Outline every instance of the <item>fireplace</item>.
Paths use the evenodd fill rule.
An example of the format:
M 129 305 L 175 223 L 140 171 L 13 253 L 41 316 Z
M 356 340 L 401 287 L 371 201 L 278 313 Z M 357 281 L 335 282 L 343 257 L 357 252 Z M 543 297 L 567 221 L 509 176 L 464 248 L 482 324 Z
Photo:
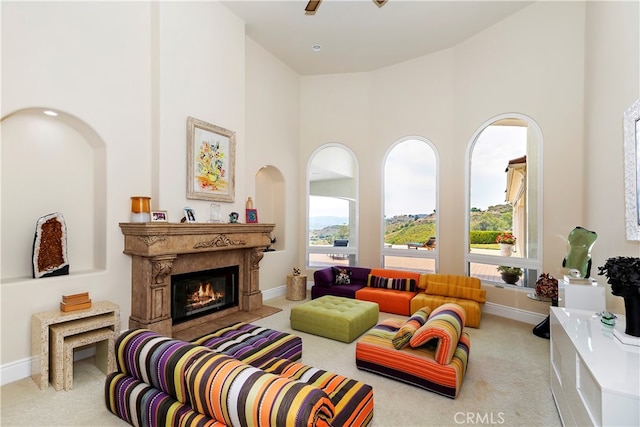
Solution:
M 193 272 L 171 276 L 171 313 L 173 325 L 233 307 L 238 306 L 239 302 L 239 270 L 238 266 L 203 271 Z
M 269 244 L 274 224 L 257 224 L 159 223 L 119 223 L 124 236 L 124 253 L 131 256 L 131 313 L 129 319 L 129 328 L 147 328 L 164 335 L 189 340 L 235 321 L 250 321 L 275 313 L 277 309 L 263 305 L 259 281 L 259 264 L 264 255 L 263 249 Z M 212 278 L 194 279 L 197 275 L 211 271 L 223 272 L 225 286 L 219 285 L 217 279 L 210 283 L 211 293 L 218 296 L 200 304 L 200 282 L 208 282 Z M 196 280 L 198 284 L 189 284 L 190 291 L 179 297 L 174 290 L 174 283 L 183 279 L 189 281 Z M 228 277 L 233 277 L 234 288 L 228 289 L 226 285 Z M 176 298 L 182 301 L 183 308 L 174 308 Z M 224 294 L 224 302 L 218 301 L 219 294 Z M 207 293 L 207 283 L 204 283 L 203 294 Z M 198 291 L 198 296 L 187 296 Z M 230 302 L 226 300 L 228 296 L 232 297 Z

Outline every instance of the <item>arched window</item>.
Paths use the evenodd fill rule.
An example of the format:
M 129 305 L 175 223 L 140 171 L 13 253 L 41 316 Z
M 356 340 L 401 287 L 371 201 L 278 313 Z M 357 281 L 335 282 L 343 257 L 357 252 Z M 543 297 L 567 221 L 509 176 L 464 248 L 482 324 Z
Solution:
M 358 227 L 357 223 L 358 203 L 358 166 L 354 154 L 346 146 L 339 144 L 328 144 L 319 148 L 311 155 L 307 168 L 307 262 L 307 267 L 319 267 L 338 264 L 356 266 Z
M 436 272 L 437 252 L 437 189 L 438 161 L 436 151 L 431 142 L 423 138 L 414 136 L 404 138 L 396 142 L 387 152 L 384 162 L 384 203 L 382 263 L 385 268 L 411 269 L 431 273 Z
M 534 287 L 541 268 L 540 250 L 541 244 L 541 193 L 542 189 L 541 174 L 542 133 L 537 124 L 530 118 L 519 114 L 508 114 L 493 118 L 481 126 L 472 137 L 468 150 L 467 183 L 467 250 L 466 257 L 468 274 L 477 277 L 486 282 L 493 282 L 500 286 L 508 285 Z

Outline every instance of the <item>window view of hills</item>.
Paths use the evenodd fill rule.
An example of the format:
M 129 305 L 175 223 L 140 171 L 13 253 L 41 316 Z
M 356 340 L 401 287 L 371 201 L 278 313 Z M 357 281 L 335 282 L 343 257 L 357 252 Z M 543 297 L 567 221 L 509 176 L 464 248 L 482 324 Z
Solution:
M 436 236 L 436 217 L 435 212 L 430 214 L 396 215 L 385 220 L 385 244 L 400 245 L 410 242 L 425 242 L 432 236 Z M 471 231 L 493 231 L 512 230 L 512 208 L 510 204 L 489 206 L 486 210 L 471 208 Z M 310 245 L 332 245 L 335 239 L 348 239 L 349 234 L 348 225 L 348 218 L 334 217 L 312 217 L 310 225 Z

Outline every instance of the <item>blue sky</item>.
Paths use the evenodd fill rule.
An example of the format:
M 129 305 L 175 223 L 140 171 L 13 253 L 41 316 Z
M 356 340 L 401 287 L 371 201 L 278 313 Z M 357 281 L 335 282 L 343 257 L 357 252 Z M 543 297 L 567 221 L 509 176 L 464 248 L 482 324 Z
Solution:
M 407 214 L 432 213 L 436 207 L 436 173 L 437 169 L 435 154 L 431 146 L 421 140 L 407 140 L 395 146 L 388 156 L 385 166 L 385 217 Z
M 407 140 L 395 146 L 388 156 L 385 166 L 385 216 L 390 217 L 403 214 L 430 214 L 436 207 L 436 157 L 430 145 L 420 140 Z M 506 168 L 509 160 L 522 156 L 526 153 L 526 128 L 509 126 L 493 126 L 485 129 L 479 136 L 474 147 L 473 161 L 471 169 L 472 195 L 470 206 L 486 210 L 489 206 L 504 203 L 504 192 L 506 188 Z M 333 200 L 325 197 L 313 197 L 310 206 L 311 216 L 348 216 L 348 207 L 346 201 Z M 376 190 L 360 183 L 360 192 Z M 439 191 L 447 191 L 441 187 Z
M 479 136 L 474 148 L 471 172 L 471 201 L 470 206 L 486 210 L 490 205 L 501 204 L 505 203 L 504 194 L 506 187 L 506 175 L 505 171 L 509 160 L 517 158 L 526 154 L 526 140 L 527 128 L 510 126 L 493 126 L 485 129 Z

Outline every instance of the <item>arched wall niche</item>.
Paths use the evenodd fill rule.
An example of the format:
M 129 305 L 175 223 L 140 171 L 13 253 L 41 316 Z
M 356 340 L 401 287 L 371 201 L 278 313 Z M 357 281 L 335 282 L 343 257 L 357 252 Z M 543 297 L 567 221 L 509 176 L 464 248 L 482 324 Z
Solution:
M 106 269 L 106 153 L 104 141 L 89 125 L 74 115 L 51 108 L 34 107 L 18 110 L 1 118 L 1 188 L 2 192 L 1 229 L 1 283 L 7 283 L 32 279 L 32 249 L 37 220 L 42 216 L 55 212 L 61 212 L 64 217 L 67 229 L 67 250 L 71 275 L 93 272 Z
M 276 238 L 276 242 L 270 248 L 278 251 L 285 249 L 285 208 L 286 204 L 285 195 L 285 183 L 283 175 L 277 167 L 270 165 L 265 165 L 256 173 L 255 180 L 255 207 L 258 211 L 258 218 L 260 223 L 272 223 L 276 225 L 271 236 Z

